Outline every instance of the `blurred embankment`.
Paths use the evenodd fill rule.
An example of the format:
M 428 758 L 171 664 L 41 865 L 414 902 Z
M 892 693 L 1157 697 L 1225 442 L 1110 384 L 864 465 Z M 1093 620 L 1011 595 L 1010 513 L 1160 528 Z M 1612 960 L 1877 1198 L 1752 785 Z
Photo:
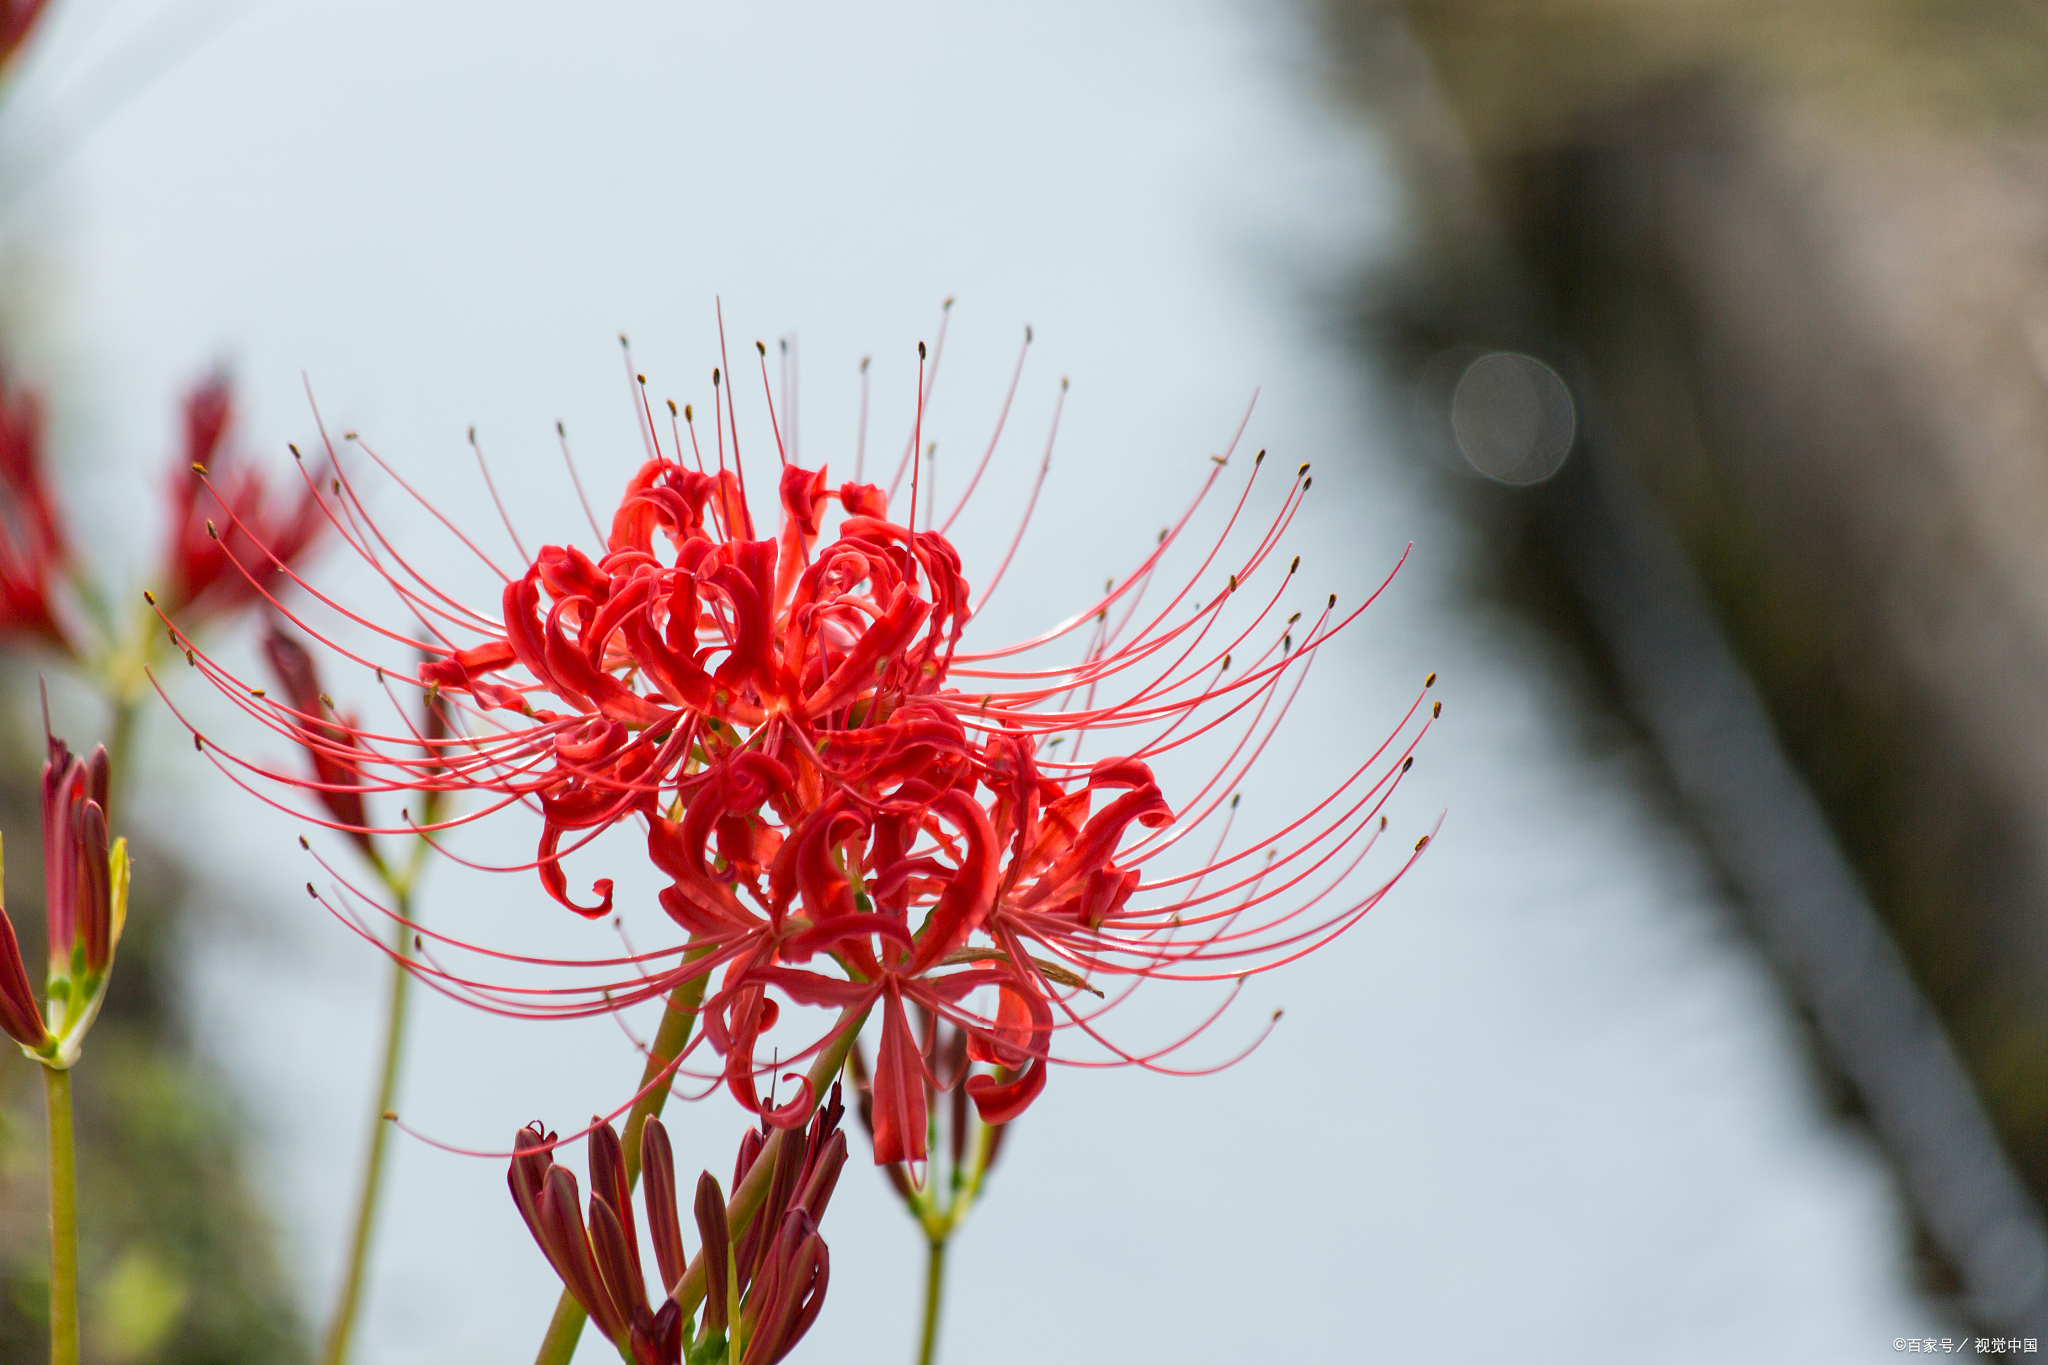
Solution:
M 2048 89 L 2048 6 L 1987 1 L 1848 0 L 1796 6 L 1755 0 L 1325 0 L 1348 78 L 1393 135 L 1417 199 L 1419 273 L 1373 283 L 1382 317 L 1420 373 L 1459 348 L 1561 346 L 1599 397 L 1598 420 L 1676 537 L 1792 757 L 1961 1057 L 2008 1152 L 2037 1201 L 2048 1199 L 2048 675 Z M 1511 554 L 1533 547 L 1514 494 L 1473 490 Z M 1428 100 L 1413 91 L 1416 62 L 1428 71 Z

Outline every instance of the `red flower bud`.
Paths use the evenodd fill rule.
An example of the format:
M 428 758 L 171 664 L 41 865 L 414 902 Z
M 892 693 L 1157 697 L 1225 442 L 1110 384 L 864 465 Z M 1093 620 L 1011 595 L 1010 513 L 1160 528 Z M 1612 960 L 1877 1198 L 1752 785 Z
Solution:
M 45 1048 L 51 1040 L 32 990 L 13 927 L 4 910 L 0 908 L 0 1028 L 25 1049 L 35 1052 Z
M 77 759 L 62 740 L 46 733 L 48 755 L 41 782 L 41 812 L 49 960 L 47 986 L 50 1026 L 60 1044 L 51 1064 L 68 1066 L 75 1060 L 84 1037 L 104 998 L 111 964 L 125 920 L 129 861 L 125 841 L 111 842 L 105 810 L 111 783 L 107 753 L 101 746 L 86 760 Z
M 264 652 L 275 678 L 290 699 L 290 722 L 312 762 L 315 778 L 308 785 L 331 815 L 334 824 L 367 854 L 372 852 L 362 788 L 365 783 L 359 762 L 363 749 L 352 723 L 335 713 L 322 688 L 315 662 L 307 650 L 273 621 L 264 638 Z
M 101 745 L 87 761 L 76 758 L 62 740 L 48 736 L 49 755 L 43 772 L 41 812 L 45 860 L 46 911 L 52 976 L 96 977 L 105 971 L 111 958 L 114 934 L 109 835 L 105 812 L 109 781 L 107 754 Z

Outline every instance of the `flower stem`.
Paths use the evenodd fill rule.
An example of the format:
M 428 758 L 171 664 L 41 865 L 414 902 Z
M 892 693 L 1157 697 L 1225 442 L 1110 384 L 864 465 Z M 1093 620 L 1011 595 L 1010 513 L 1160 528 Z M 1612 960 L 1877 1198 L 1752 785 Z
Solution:
M 109 766 L 112 777 L 109 804 L 123 796 L 135 746 L 139 716 L 138 700 L 124 695 L 113 700 L 108 743 Z M 105 813 L 111 829 L 114 812 L 110 807 Z
M 322 1365 L 342 1365 L 347 1360 L 352 1332 L 360 1307 L 383 1175 L 390 1125 L 387 1118 L 395 1101 L 407 1007 L 413 932 L 410 887 L 393 883 L 396 916 L 394 952 L 387 1007 L 382 1066 L 368 1153 L 363 1170 L 347 1268 L 320 1357 Z
M 79 1365 L 80 1345 L 77 1301 L 78 1281 L 76 1180 L 70 1070 L 44 1066 L 49 1145 L 50 1214 L 51 1247 L 50 1318 L 52 1365 Z
M 932 1365 L 936 1358 L 937 1336 L 943 1287 L 946 1241 L 943 1237 L 930 1238 L 925 1297 L 925 1306 L 922 1343 L 918 1359 L 920 1365 Z
M 573 1296 L 565 1290 L 561 1295 L 536 1358 L 536 1365 L 567 1365 L 574 1354 L 587 1318 L 586 1312 Z
M 646 1091 L 629 1112 L 622 1143 L 630 1188 L 637 1183 L 641 1166 L 641 1133 L 648 1117 L 660 1114 L 670 1093 L 668 1084 L 652 1084 L 683 1050 L 693 1030 L 707 984 L 707 976 L 701 974 L 678 985 L 671 993 L 644 1067 L 641 1085 Z M 574 1353 L 586 1321 L 585 1310 L 567 1290 L 563 1290 L 536 1358 L 536 1365 L 567 1365 Z M 692 948 L 685 953 L 685 963 L 700 959 L 709 948 Z
M 727 1197 L 727 1218 L 731 1236 L 736 1242 L 741 1239 L 768 1196 L 770 1180 L 782 1142 L 803 1140 L 802 1129 L 777 1129 L 769 1138 L 748 1172 Z M 814 1099 L 822 1100 L 828 1087 L 842 1070 L 872 1006 L 843 1014 L 841 1027 L 816 1058 L 808 1074 Z M 686 1318 L 694 1313 L 705 1297 L 706 1261 L 701 1249 L 670 1294 Z M 566 1365 L 567 1355 L 556 1359 L 537 1361 L 535 1365 Z

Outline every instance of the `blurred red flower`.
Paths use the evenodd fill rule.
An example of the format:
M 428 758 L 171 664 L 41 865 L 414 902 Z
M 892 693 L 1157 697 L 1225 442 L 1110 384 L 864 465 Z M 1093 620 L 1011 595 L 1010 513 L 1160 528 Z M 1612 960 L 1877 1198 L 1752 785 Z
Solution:
M 70 655 L 76 648 L 53 603 L 52 592 L 70 570 L 70 553 L 60 518 L 45 476 L 43 441 L 44 414 L 39 394 L 9 385 L 0 376 L 0 632 L 30 639 Z
M 201 382 L 184 400 L 182 457 L 170 473 L 167 491 L 170 529 L 157 608 L 189 630 L 266 598 L 283 582 L 286 567 L 302 558 L 323 531 L 326 517 L 311 481 L 294 496 L 275 495 L 261 471 L 247 464 L 232 441 L 233 400 L 227 379 L 218 373 Z

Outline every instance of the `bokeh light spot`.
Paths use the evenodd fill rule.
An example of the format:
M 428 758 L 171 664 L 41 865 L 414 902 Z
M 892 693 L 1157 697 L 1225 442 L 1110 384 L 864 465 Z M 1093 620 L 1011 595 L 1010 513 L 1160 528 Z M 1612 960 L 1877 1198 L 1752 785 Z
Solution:
M 1463 456 L 1479 472 L 1504 484 L 1525 485 L 1547 480 L 1558 471 L 1570 451 L 1576 432 L 1576 409 L 1567 386 L 1552 369 L 1532 357 L 1518 353 L 1496 352 L 1481 356 L 1466 368 L 1451 397 L 1451 428 Z

